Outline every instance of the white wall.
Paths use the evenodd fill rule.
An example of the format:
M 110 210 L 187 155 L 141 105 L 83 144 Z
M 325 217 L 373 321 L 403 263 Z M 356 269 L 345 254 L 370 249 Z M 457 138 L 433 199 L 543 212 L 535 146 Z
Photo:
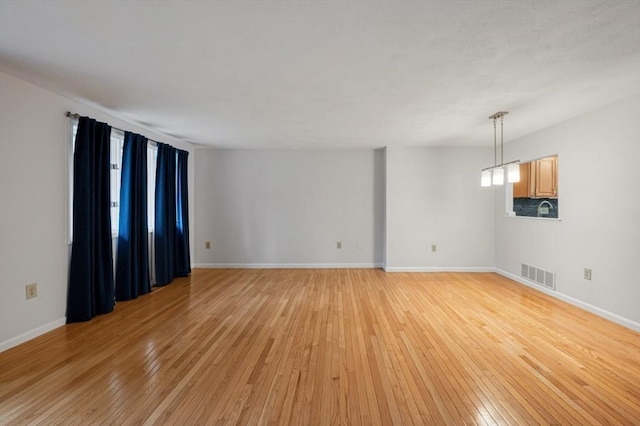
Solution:
M 68 120 L 65 116 L 66 110 L 86 115 L 120 128 L 142 134 L 152 139 L 162 141 L 190 151 L 189 173 L 191 221 L 193 225 L 193 149 L 186 145 L 125 122 L 88 106 L 35 86 L 4 73 L 0 73 L 0 351 L 65 323 L 68 261 L 67 230 L 67 185 Z M 33 282 L 38 283 L 38 298 L 25 300 L 25 285 Z M 192 224 L 192 236 L 196 232 Z
M 196 153 L 196 254 L 196 264 L 204 266 L 373 266 L 382 262 L 384 155 L 383 150 L 234 150 L 198 149 Z M 211 249 L 205 249 L 205 241 L 211 241 Z M 342 249 L 335 248 L 338 241 L 342 241 Z
M 494 191 L 490 188 L 480 188 L 480 169 L 493 163 L 493 151 L 486 148 L 392 148 L 386 149 L 386 271 L 411 270 L 476 270 L 491 269 L 494 264 Z M 430 250 L 435 243 L 436 253 Z
M 521 262 L 556 272 L 556 295 L 566 300 L 635 329 L 640 329 L 640 94 L 506 144 L 505 150 L 524 161 L 558 153 L 560 222 L 502 217 L 505 196 L 500 193 L 496 203 L 496 267 L 504 273 L 516 278 L 520 273 Z M 592 281 L 583 280 L 584 267 L 592 269 Z

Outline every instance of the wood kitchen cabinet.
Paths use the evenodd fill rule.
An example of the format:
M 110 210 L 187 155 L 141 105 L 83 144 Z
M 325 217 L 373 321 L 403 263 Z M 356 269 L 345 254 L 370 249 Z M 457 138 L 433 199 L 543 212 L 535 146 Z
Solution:
M 520 181 L 513 184 L 513 198 L 531 198 L 530 177 L 530 167 L 531 163 L 524 163 L 519 165 L 520 169 Z
M 557 198 L 557 156 L 544 158 L 526 163 L 520 165 L 520 182 L 514 183 L 513 190 L 513 198 Z
M 557 198 L 557 156 L 550 157 L 544 158 L 535 161 L 535 165 L 532 169 L 531 175 L 535 175 L 532 180 L 536 181 L 535 182 L 533 197 L 542 198 Z

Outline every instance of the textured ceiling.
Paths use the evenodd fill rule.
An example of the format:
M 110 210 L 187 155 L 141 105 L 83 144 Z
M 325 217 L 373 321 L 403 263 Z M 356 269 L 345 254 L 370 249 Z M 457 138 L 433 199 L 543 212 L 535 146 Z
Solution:
M 194 143 L 222 147 L 332 147 L 431 146 L 477 146 L 493 144 L 493 127 L 487 117 L 498 110 L 511 111 L 505 120 L 505 137 L 507 141 L 640 91 L 640 0 L 518 1 L 478 0 L 464 1 L 250 1 L 246 2 L 180 1 L 37 1 L 0 0 L 0 69 L 54 91 L 97 106 L 133 123 Z

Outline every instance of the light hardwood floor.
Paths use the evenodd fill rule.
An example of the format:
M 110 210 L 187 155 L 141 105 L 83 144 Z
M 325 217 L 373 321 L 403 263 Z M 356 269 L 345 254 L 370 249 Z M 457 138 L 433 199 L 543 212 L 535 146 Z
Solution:
M 0 424 L 169 424 L 184 425 L 249 424 L 331 425 L 372 424 L 381 425 L 542 424 L 640 424 L 640 335 L 494 274 L 438 273 L 385 273 L 380 270 L 195 270 L 189 279 L 180 279 L 139 299 L 118 304 L 115 311 L 86 323 L 68 325 L 0 354 Z

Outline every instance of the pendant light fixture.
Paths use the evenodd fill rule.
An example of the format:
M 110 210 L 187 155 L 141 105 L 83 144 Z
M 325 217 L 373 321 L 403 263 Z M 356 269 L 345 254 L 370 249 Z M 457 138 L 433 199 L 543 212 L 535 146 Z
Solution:
M 494 166 L 482 169 L 481 174 L 481 187 L 488 187 L 492 185 L 503 185 L 505 180 L 505 170 L 506 174 L 507 182 L 511 183 L 520 182 L 519 163 L 519 159 L 508 163 L 504 163 L 504 153 L 503 118 L 508 112 L 503 111 L 493 114 L 488 118 L 493 119 L 494 129 Z M 497 120 L 500 119 L 501 134 L 500 157 L 500 164 L 497 163 Z

